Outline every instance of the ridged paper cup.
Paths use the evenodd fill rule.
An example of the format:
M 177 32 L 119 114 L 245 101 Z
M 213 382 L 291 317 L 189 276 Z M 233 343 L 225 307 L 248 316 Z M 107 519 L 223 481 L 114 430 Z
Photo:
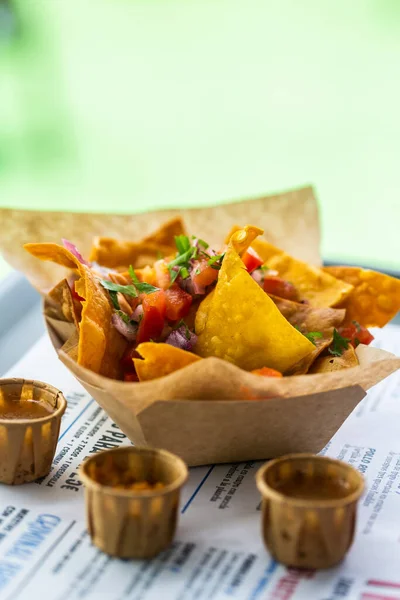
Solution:
M 178 457 L 171 453 L 163 450 L 134 447 L 122 447 L 101 452 L 87 459 L 80 468 L 80 476 L 85 486 L 86 513 L 88 529 L 93 543 L 105 553 L 122 558 L 144 559 L 154 557 L 169 546 L 174 537 L 176 529 L 181 488 L 187 479 L 188 471 L 186 464 Z M 105 471 L 109 474 L 109 482 L 113 480 L 113 474 L 122 470 L 129 472 L 135 480 L 164 484 L 164 488 L 142 491 L 136 491 L 112 487 L 112 483 L 105 484 L 102 475 Z
M 47 475 L 50 470 L 58 440 L 61 418 L 65 411 L 67 403 L 62 393 L 54 387 L 40 381 L 19 379 L 0 379 L 0 482 L 15 485 L 33 481 Z M 48 415 L 37 418 L 22 418 L 8 419 L 2 417 L 12 402 L 17 412 L 21 405 L 29 400 L 33 400 L 52 410 Z
M 364 480 L 360 473 L 348 464 L 334 459 L 308 454 L 292 454 L 266 463 L 256 474 L 257 486 L 262 496 L 262 533 L 266 547 L 276 560 L 288 566 L 299 568 L 316 569 L 331 568 L 342 560 L 352 544 L 355 528 L 357 503 L 364 489 Z M 325 483 L 326 498 L 306 498 L 296 497 L 294 490 L 296 486 L 321 486 Z M 339 486 L 341 490 L 341 498 L 334 493 L 329 497 L 330 489 Z M 290 494 L 284 492 L 286 484 L 293 486 Z

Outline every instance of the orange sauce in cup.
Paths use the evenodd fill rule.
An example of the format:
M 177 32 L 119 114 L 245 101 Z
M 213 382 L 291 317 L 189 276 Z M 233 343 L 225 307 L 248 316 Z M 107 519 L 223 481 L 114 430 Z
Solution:
M 11 400 L 5 400 L 0 405 L 0 419 L 11 420 L 19 420 L 28 419 L 30 420 L 42 418 L 48 416 L 54 412 L 54 409 L 45 403 L 36 401 L 32 399 L 32 400 L 15 401 Z

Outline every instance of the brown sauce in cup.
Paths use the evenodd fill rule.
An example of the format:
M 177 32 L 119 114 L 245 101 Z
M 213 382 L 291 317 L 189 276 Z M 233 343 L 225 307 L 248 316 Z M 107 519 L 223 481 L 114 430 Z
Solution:
M 13 420 L 32 419 L 39 419 L 48 416 L 54 412 L 54 409 L 45 403 L 32 400 L 14 401 L 10 400 L 0 403 L 0 419 Z

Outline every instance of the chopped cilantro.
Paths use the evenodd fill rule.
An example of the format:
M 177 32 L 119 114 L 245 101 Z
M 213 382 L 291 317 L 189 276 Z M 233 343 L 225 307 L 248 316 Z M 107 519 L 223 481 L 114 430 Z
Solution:
M 341 356 L 345 350 L 347 350 L 350 340 L 347 338 L 342 337 L 336 329 L 334 329 L 333 334 L 333 340 L 331 346 L 328 350 L 331 355 L 336 356 Z
M 218 255 L 216 255 L 208 259 L 208 265 L 217 270 L 219 270 L 221 267 L 222 262 L 225 255 L 225 253 Z
M 316 331 L 314 332 L 310 332 L 302 334 L 310 341 L 315 345 L 315 339 L 323 338 L 323 334 L 320 332 Z
M 107 290 L 112 292 L 121 293 L 128 296 L 135 297 L 138 295 L 136 289 L 134 285 L 124 285 L 116 284 L 108 280 L 101 280 L 101 285 Z
M 153 286 L 147 283 L 139 281 L 135 272 L 131 264 L 129 267 L 129 274 L 134 284 L 134 286 L 140 294 L 141 293 L 150 294 L 160 290 L 159 289 L 159 288 Z
M 317 331 L 313 332 L 302 332 L 298 325 L 295 325 L 294 328 L 301 333 L 311 342 L 315 345 L 315 339 L 318 339 L 323 337 L 322 333 Z
M 271 269 L 266 265 L 262 265 L 259 267 L 261 271 L 268 271 Z
M 201 271 L 200 268 L 196 268 L 195 273 L 197 275 L 199 275 Z
M 197 240 L 198 244 L 204 248 L 205 249 L 207 249 L 209 246 L 209 244 L 203 240 L 199 238 Z
M 176 270 L 169 268 L 170 280 L 170 285 L 172 285 L 180 274 L 180 268 Z
M 187 340 L 190 340 L 191 336 L 191 333 L 187 325 L 183 319 L 181 319 L 178 323 L 176 327 L 176 329 L 179 329 L 184 326 L 185 330 L 184 334 Z
M 126 313 L 121 310 L 117 310 L 116 312 L 126 324 L 132 325 L 135 326 L 137 325 L 137 322 L 131 319 Z
M 196 248 L 192 247 L 191 248 L 183 253 L 179 254 L 178 255 L 177 257 L 168 263 L 168 267 L 178 266 L 183 265 L 187 266 L 187 264 L 192 257 L 194 257 L 195 252 Z
M 109 293 L 111 301 L 115 309 L 118 311 L 120 310 L 120 307 L 117 296 L 117 292 L 109 290 Z
M 179 255 L 181 255 L 190 250 L 191 246 L 188 236 L 184 235 L 174 236 L 176 246 L 178 250 Z

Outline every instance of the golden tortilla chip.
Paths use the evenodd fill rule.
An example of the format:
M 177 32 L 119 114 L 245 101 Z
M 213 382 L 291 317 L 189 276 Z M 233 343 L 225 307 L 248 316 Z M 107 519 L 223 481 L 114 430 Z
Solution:
M 95 262 L 107 268 L 127 268 L 130 264 L 135 268 L 140 268 L 153 263 L 160 255 L 165 256 L 176 252 L 175 236 L 185 234 L 185 229 L 181 217 L 176 217 L 165 223 L 155 232 L 140 241 L 126 241 L 113 238 L 103 237 L 95 237 L 90 255 L 90 261 Z
M 358 366 L 359 362 L 355 350 L 350 344 L 348 348 L 341 356 L 336 356 L 330 355 L 319 357 L 312 366 L 309 372 L 312 373 L 323 373 L 335 371 Z
M 294 327 L 298 327 L 302 333 L 313 333 L 322 334 L 322 337 L 318 336 L 314 336 L 314 350 L 286 372 L 285 375 L 300 375 L 308 372 L 310 367 L 318 356 L 326 349 L 330 346 L 333 338 L 333 329 L 339 327 L 343 321 L 345 316 L 345 310 L 332 308 L 314 308 L 310 306 L 271 296 L 280 311 Z
M 77 306 L 78 302 L 74 300 L 68 281 L 64 279 L 53 288 L 49 293 L 49 297 L 59 305 L 62 315 L 66 321 L 74 323 L 77 329 L 79 325 L 81 308 Z
M 241 230 L 234 235 L 225 254 L 215 290 L 201 303 L 196 318 L 195 327 L 198 338 L 195 350 L 201 357 L 215 356 L 226 360 L 246 370 L 254 370 L 265 366 L 284 372 L 314 350 L 314 345 L 288 323 L 269 297 L 253 279 L 247 271 L 235 248 L 239 242 L 241 250 L 247 245 Z M 250 237 L 254 230 L 248 228 Z
M 82 314 L 79 329 L 78 364 L 102 375 L 114 378 L 119 378 L 121 374 L 119 361 L 127 345 L 126 341 L 111 324 L 113 308 L 108 294 L 88 267 L 80 263 L 78 259 L 65 248 L 56 244 L 47 243 L 45 244 L 25 244 L 25 249 L 37 258 L 54 262 L 78 271 L 80 277 L 75 284 L 76 291 L 84 300 L 82 304 Z
M 251 243 L 251 247 L 256 251 L 270 269 L 276 270 L 281 278 L 293 284 L 297 291 L 301 300 L 308 300 L 312 306 L 319 307 L 326 307 L 335 306 L 341 303 L 351 292 L 353 288 L 350 284 L 339 280 L 323 270 L 296 259 L 262 239 L 256 239 Z M 227 239 L 230 239 L 233 233 L 239 229 L 235 226 L 231 231 Z
M 382 327 L 395 317 L 400 310 L 400 280 L 379 272 L 364 269 L 357 267 L 334 266 L 324 268 L 325 272 L 346 282 L 354 286 L 354 289 L 345 301 L 341 304 L 346 310 L 346 323 L 350 323 L 354 320 L 358 322 L 365 327 Z
M 200 357 L 192 353 L 165 343 L 144 342 L 138 345 L 136 349 L 143 359 L 134 358 L 133 360 L 139 381 L 147 381 L 162 377 L 202 359 Z

